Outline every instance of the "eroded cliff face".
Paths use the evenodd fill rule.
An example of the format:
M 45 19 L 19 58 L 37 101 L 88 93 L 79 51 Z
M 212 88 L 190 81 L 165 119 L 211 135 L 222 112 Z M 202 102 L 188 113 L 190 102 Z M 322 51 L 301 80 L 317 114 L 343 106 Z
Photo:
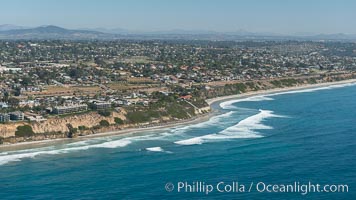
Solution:
M 99 125 L 100 120 L 106 120 L 111 124 L 115 124 L 114 118 L 116 117 L 120 118 L 124 121 L 126 119 L 123 112 L 119 113 L 115 112 L 113 112 L 111 116 L 107 117 L 102 116 L 95 112 L 90 112 L 92 113 L 89 113 L 77 115 L 65 117 L 61 117 L 57 116 L 52 118 L 50 118 L 46 121 L 45 122 L 35 123 L 31 125 L 35 133 L 45 133 L 58 132 L 62 132 L 64 133 L 69 131 L 67 124 L 72 124 L 73 128 L 77 128 L 80 126 L 84 126 L 90 128 L 94 126 Z
M 115 124 L 115 117 L 121 118 L 122 120 L 126 120 L 125 114 L 127 112 L 123 111 L 119 113 L 114 111 L 111 116 L 107 117 L 102 116 L 95 112 L 93 112 L 82 114 L 78 114 L 76 115 L 63 117 L 57 116 L 52 117 L 47 119 L 47 121 L 41 122 L 31 123 L 23 122 L 3 124 L 0 124 L 0 137 L 5 138 L 14 137 L 18 126 L 30 125 L 35 133 L 40 137 L 49 137 L 48 134 L 51 133 L 65 133 L 69 132 L 67 124 L 72 124 L 73 128 L 77 128 L 80 126 L 84 126 L 88 128 L 91 128 L 95 126 L 99 125 L 101 120 L 107 120 L 111 124 Z M 61 134 L 56 134 L 57 136 L 61 136 Z M 46 136 L 39 136 L 44 135 Z
M 15 131 L 16 131 L 18 126 L 21 126 L 26 124 L 28 123 L 10 123 L 8 124 L 0 124 L 0 137 L 5 138 L 15 136 Z

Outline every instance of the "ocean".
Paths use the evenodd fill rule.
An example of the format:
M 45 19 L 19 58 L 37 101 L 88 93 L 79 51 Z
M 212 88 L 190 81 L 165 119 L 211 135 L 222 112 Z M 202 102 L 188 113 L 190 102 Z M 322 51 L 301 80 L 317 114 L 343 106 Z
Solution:
M 200 123 L 138 133 L 122 136 L 108 136 L 83 140 L 76 139 L 32 146 L 26 149 L 19 147 L 0 149 L 0 199 L 205 199 L 356 199 L 356 161 L 355 157 L 356 147 L 356 84 L 345 84 L 341 85 L 249 97 L 242 99 L 232 99 L 212 104 L 217 114 L 206 121 Z

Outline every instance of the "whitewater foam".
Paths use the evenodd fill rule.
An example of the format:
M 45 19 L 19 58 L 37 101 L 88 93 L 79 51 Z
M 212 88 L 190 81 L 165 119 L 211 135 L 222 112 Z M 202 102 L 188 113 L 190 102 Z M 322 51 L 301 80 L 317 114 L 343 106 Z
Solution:
M 158 152 L 164 152 L 164 150 L 160 147 L 149 147 L 151 148 L 146 148 L 147 151 Z
M 227 101 L 220 103 L 220 107 L 224 109 L 232 109 L 237 108 L 231 104 L 233 104 L 239 102 L 247 102 L 247 101 L 251 102 L 266 101 L 270 101 L 275 99 L 268 97 L 264 95 L 257 95 L 259 96 L 254 96 L 240 99 L 236 99 Z
M 216 141 L 223 140 L 231 139 L 254 138 L 258 138 L 263 136 L 254 130 L 271 129 L 273 128 L 262 123 L 265 119 L 275 117 L 284 117 L 284 116 L 273 114 L 273 111 L 265 110 L 259 110 L 259 113 L 249 117 L 245 118 L 235 125 L 227 128 L 223 130 L 218 133 L 210 134 L 192 138 L 184 140 L 177 141 L 174 143 L 181 145 L 189 145 L 202 144 L 206 142 Z
M 230 111 L 223 114 L 219 115 L 217 115 L 212 117 L 207 121 L 196 124 L 194 124 L 184 127 L 184 129 L 201 128 L 203 128 L 211 126 L 215 126 L 223 123 L 226 122 L 226 118 L 227 118 L 233 115 L 237 111 Z
M 225 113 L 211 117 L 208 121 L 200 122 L 202 123 L 193 124 L 186 126 L 180 126 L 175 128 L 171 128 L 171 129 L 159 134 L 161 136 L 160 139 L 162 139 L 168 137 L 179 135 L 184 135 L 184 133 L 192 129 L 197 129 L 208 128 L 212 126 L 216 126 L 223 125 L 225 122 L 226 124 L 226 118 L 227 118 L 233 115 L 237 111 L 230 111 Z
M 53 155 L 54 154 L 58 154 L 59 152 L 55 150 L 53 151 L 43 151 L 28 153 L 17 154 L 13 154 L 2 156 L 0 156 L 0 165 L 2 165 L 10 162 L 19 161 L 24 158 L 32 158 L 38 155 L 43 154 L 49 154 Z
M 50 155 L 67 153 L 75 151 L 86 150 L 93 148 L 115 148 L 124 147 L 130 144 L 134 141 L 145 140 L 151 137 L 153 135 L 147 135 L 143 136 L 139 136 L 126 138 L 115 140 L 108 138 L 109 141 L 101 141 L 101 143 L 93 144 L 87 144 L 94 141 L 97 139 L 86 141 L 82 141 L 74 143 L 67 144 L 63 147 L 56 147 L 59 149 L 54 149 L 54 146 L 42 148 L 23 150 L 4 152 L 0 155 L 0 165 L 2 165 L 10 162 L 19 161 L 26 158 L 33 158 L 39 155 Z

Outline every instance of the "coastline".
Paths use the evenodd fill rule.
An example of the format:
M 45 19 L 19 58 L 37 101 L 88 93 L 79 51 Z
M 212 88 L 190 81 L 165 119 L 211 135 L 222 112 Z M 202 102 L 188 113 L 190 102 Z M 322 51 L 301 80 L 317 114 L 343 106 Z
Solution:
M 209 120 L 209 118 L 213 116 L 216 113 L 213 111 L 206 114 L 196 116 L 192 118 L 184 120 L 174 121 L 168 122 L 163 124 L 150 126 L 146 127 L 135 127 L 118 130 L 115 131 L 103 132 L 87 135 L 74 138 L 62 138 L 42 140 L 34 141 L 22 142 L 10 144 L 4 144 L 0 145 L 0 150 L 6 148 L 18 147 L 22 147 L 34 145 L 48 144 L 55 143 L 63 141 L 79 141 L 91 138 L 96 138 L 108 136 L 118 136 L 120 135 L 125 136 L 125 135 L 129 136 L 136 133 L 140 133 L 144 132 L 164 129 L 184 125 L 188 125 L 192 124 L 199 123 Z
M 349 80 L 345 80 L 333 82 L 328 82 L 313 84 L 308 84 L 296 86 L 281 88 L 277 88 L 265 90 L 254 91 L 238 94 L 233 95 L 223 96 L 207 99 L 206 101 L 210 106 L 214 103 L 222 101 L 224 101 L 232 99 L 238 99 L 245 98 L 258 95 L 263 95 L 277 93 L 281 92 L 294 91 L 306 89 L 311 89 L 315 88 L 326 87 L 335 85 L 339 85 L 351 83 L 356 83 L 356 79 L 347 79 Z
M 184 120 L 168 122 L 168 123 L 156 125 L 145 127 L 135 127 L 119 130 L 107 132 L 103 132 L 89 135 L 81 136 L 74 138 L 63 138 L 53 139 L 34 141 L 23 142 L 11 144 L 6 144 L 0 145 L 0 149 L 21 147 L 41 145 L 43 144 L 46 145 L 63 141 L 79 141 L 84 140 L 90 138 L 95 138 L 107 136 L 114 136 L 121 135 L 125 137 L 125 135 L 129 136 L 136 133 L 140 133 L 144 132 L 157 130 L 191 124 L 200 123 L 208 120 L 218 112 L 212 108 L 210 113 L 205 114 L 196 116 L 192 118 Z M 335 85 L 339 85 L 351 83 L 356 83 L 356 79 L 350 79 L 334 82 L 329 82 L 313 84 L 308 84 L 290 87 L 269 89 L 267 90 L 252 91 L 244 93 L 232 95 L 218 97 L 207 99 L 206 100 L 210 107 L 215 103 L 225 101 L 232 99 L 238 99 L 245 98 L 253 96 L 270 94 L 282 92 L 295 91 L 299 90 L 326 87 Z

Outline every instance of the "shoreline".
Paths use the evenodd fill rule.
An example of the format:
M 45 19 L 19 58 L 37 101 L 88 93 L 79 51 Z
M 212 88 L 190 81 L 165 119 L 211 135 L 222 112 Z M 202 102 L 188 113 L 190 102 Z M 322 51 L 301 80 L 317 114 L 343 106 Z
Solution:
M 106 132 L 102 132 L 94 134 L 87 135 L 74 138 L 62 138 L 42 140 L 34 141 L 22 142 L 10 144 L 6 144 L 0 145 L 0 150 L 5 148 L 20 147 L 35 145 L 48 144 L 61 142 L 68 141 L 80 141 L 85 140 L 91 138 L 98 138 L 108 136 L 125 136 L 125 135 L 129 136 L 136 133 L 140 133 L 148 131 L 160 130 L 168 128 L 181 126 L 184 125 L 188 125 L 198 123 L 200 123 L 208 120 L 216 113 L 213 111 L 206 114 L 196 116 L 192 118 L 183 120 L 175 121 L 168 122 L 160 125 L 156 125 L 145 127 L 133 127 L 120 130 Z
M 22 147 L 34 145 L 34 146 L 43 144 L 46 145 L 63 141 L 79 141 L 91 138 L 97 138 L 107 136 L 117 136 L 121 135 L 125 137 L 136 133 L 140 133 L 148 131 L 152 131 L 185 125 L 200 123 L 208 120 L 218 112 L 211 107 L 211 112 L 207 113 L 208 114 L 199 115 L 189 119 L 177 121 L 168 122 L 164 124 L 148 126 L 149 127 L 133 127 L 125 129 L 107 132 L 103 132 L 99 133 L 82 136 L 75 138 L 63 138 L 53 139 L 34 141 L 23 142 L 11 144 L 6 144 L 0 145 L 0 149 Z M 206 99 L 206 101 L 210 107 L 215 103 L 225 101 L 232 99 L 237 99 L 246 98 L 254 96 L 270 94 L 282 92 L 294 91 L 306 89 L 318 88 L 351 83 L 356 83 L 356 79 L 350 79 L 334 82 L 329 82 L 313 84 L 308 84 L 290 87 L 269 89 L 268 90 L 252 91 L 244 93 L 232 95 L 216 97 L 214 98 Z
M 345 80 L 333 82 L 328 82 L 313 84 L 308 84 L 296 86 L 281 88 L 277 88 L 265 90 L 253 91 L 248 92 L 244 93 L 231 95 L 216 97 L 208 99 L 206 101 L 209 105 L 210 106 L 216 102 L 225 101 L 232 99 L 238 99 L 245 98 L 258 95 L 264 95 L 282 92 L 296 91 L 305 89 L 309 89 L 325 87 L 336 85 L 338 85 L 356 83 L 356 79 L 347 79 L 349 80 Z

